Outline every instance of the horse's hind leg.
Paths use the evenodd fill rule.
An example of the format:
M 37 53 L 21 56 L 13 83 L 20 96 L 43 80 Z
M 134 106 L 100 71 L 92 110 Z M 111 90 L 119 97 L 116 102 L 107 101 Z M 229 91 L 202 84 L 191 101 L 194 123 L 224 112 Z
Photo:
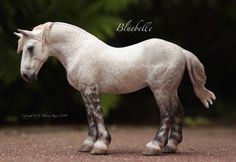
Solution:
M 143 152 L 144 155 L 156 155 L 162 152 L 174 152 L 177 150 L 177 146 L 182 140 L 182 125 L 183 109 L 181 105 L 177 94 L 177 90 L 180 82 L 182 78 L 184 68 L 184 64 L 179 64 L 180 66 L 178 67 L 179 71 L 177 73 L 175 69 L 170 69 L 169 71 L 165 72 L 163 76 L 159 76 L 159 78 L 165 78 L 159 81 L 155 80 L 149 81 L 149 85 L 155 97 L 157 103 L 160 110 L 161 121 L 160 128 L 157 132 L 155 137 L 152 141 L 147 144 L 145 149 Z
M 166 145 L 162 148 L 162 152 L 165 153 L 173 153 L 177 151 L 177 148 L 178 144 L 182 142 L 182 126 L 184 113 L 184 109 L 182 105 L 178 99 L 177 107 L 173 108 L 173 112 L 174 114 L 173 119 L 173 123 L 169 134 L 168 141 L 167 145 Z
M 172 94 L 167 91 L 159 90 L 153 90 L 153 92 L 160 110 L 161 122 L 160 127 L 155 136 L 154 139 L 147 144 L 145 149 L 143 152 L 144 155 L 156 155 L 160 154 L 162 149 L 168 142 L 169 133 L 171 129 L 173 124 L 174 114 L 175 114 L 173 108 L 175 108 L 176 102 L 175 98 Z

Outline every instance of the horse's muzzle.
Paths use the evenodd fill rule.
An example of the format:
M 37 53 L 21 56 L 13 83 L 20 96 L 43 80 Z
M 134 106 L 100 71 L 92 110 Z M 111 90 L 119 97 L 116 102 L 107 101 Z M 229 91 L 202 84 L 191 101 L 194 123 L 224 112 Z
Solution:
M 31 74 L 23 72 L 22 74 L 22 78 L 27 82 L 31 83 L 32 82 L 37 81 L 37 75 L 34 73 Z

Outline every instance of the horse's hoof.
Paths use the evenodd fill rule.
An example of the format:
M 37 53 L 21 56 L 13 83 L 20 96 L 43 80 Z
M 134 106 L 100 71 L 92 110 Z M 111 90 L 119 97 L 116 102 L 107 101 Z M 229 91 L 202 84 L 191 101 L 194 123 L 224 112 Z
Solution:
M 93 145 L 83 144 L 80 150 L 80 152 L 89 152 L 93 149 Z
M 171 147 L 167 145 L 163 147 L 161 151 L 163 153 L 175 153 L 177 151 L 177 147 Z
M 161 154 L 161 150 L 157 149 L 149 148 L 145 148 L 142 152 L 143 155 L 148 156 L 153 156 L 160 155 Z
M 107 153 L 107 149 L 100 148 L 96 147 L 93 147 L 90 153 L 93 155 L 105 155 Z

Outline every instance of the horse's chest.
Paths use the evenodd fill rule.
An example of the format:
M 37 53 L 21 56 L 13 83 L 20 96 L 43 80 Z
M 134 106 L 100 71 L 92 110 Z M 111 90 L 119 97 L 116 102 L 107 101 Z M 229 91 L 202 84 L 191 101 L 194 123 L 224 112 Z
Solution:
M 70 85 L 78 90 L 80 89 L 80 85 L 82 84 L 86 84 L 87 86 L 91 86 L 95 84 L 96 84 L 96 73 L 94 69 L 90 68 L 80 67 L 77 66 L 73 68 L 72 69 L 67 71 L 67 78 Z

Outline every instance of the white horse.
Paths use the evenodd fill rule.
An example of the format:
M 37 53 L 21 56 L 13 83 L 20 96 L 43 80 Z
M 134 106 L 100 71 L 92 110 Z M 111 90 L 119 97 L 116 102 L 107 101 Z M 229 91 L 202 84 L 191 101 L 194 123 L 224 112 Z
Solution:
M 159 129 L 153 140 L 147 144 L 143 152 L 144 155 L 157 155 L 163 152 L 176 152 L 177 146 L 182 140 L 182 123 L 184 110 L 180 103 L 177 93 L 178 87 L 182 78 L 186 66 L 196 95 L 207 109 L 215 98 L 215 95 L 204 87 L 206 77 L 203 66 L 196 56 L 175 44 L 156 38 L 147 40 L 130 46 L 119 48 L 111 47 L 82 29 L 69 24 L 57 22 L 49 22 L 44 24 L 37 26 L 31 31 L 23 30 L 18 29 L 19 33 L 14 33 L 19 37 L 17 53 L 23 51 L 21 62 L 21 74 L 24 79 L 29 82 L 35 80 L 40 69 L 49 56 L 54 56 L 62 63 L 66 70 L 68 80 L 71 86 L 80 91 L 84 100 L 87 112 L 87 116 L 89 125 L 88 136 L 82 144 L 81 151 L 93 154 L 105 154 L 111 141 L 111 137 L 105 125 L 101 108 L 99 97 L 99 93 L 112 93 L 119 94 L 133 92 L 148 86 L 150 87 L 154 95 L 160 110 L 161 120 L 161 124 Z

